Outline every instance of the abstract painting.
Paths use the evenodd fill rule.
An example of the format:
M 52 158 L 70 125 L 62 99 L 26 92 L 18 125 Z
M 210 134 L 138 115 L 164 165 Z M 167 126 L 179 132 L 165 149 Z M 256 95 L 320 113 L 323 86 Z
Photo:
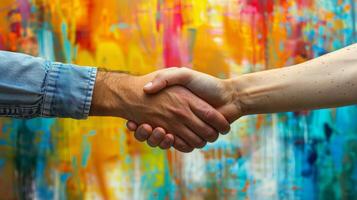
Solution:
M 217 142 L 188 154 L 183 154 L 173 150 L 165 151 L 148 147 L 145 143 L 139 143 L 125 127 L 123 119 L 94 117 L 79 121 L 68 119 L 34 119 L 28 120 L 0 118 L 0 199 L 199 199 L 302 200 L 315 199 L 328 200 L 341 199 L 348 200 L 357 199 L 357 106 L 341 107 L 343 108 L 247 116 L 234 123 L 229 134 L 221 137 Z M 357 17 L 356 0 L 0 0 L 0 49 L 25 53 L 56 61 L 123 71 L 136 75 L 145 74 L 161 68 L 186 66 L 222 78 L 234 77 L 251 72 L 283 67 L 302 62 L 357 42 Z

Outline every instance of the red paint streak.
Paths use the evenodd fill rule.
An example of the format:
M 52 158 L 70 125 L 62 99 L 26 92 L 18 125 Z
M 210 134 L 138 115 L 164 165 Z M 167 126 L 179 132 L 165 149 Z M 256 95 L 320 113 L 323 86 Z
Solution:
M 184 22 L 183 23 L 182 9 L 182 5 L 181 0 L 178 0 L 174 6 L 174 9 L 170 12 L 165 12 L 164 21 L 164 53 L 163 51 L 164 57 L 164 61 L 165 67 L 169 67 L 180 66 L 183 64 L 183 61 L 179 46 L 181 38 L 180 35 Z
M 76 42 L 82 49 L 86 49 L 90 51 L 94 51 L 95 48 L 93 43 L 91 39 L 91 33 L 93 33 L 90 28 L 89 26 L 78 26 L 76 30 Z
M 0 50 L 6 50 L 5 44 L 5 40 L 4 36 L 0 33 Z
M 269 27 L 269 23 L 273 20 L 274 2 L 273 0 L 247 0 L 245 5 L 240 15 L 246 16 L 250 22 L 252 28 L 253 26 L 251 37 L 256 39 L 259 34 L 259 41 L 258 39 L 259 44 L 252 44 L 253 48 L 253 52 L 252 61 L 254 65 L 257 62 L 255 46 L 259 45 L 265 47 L 265 53 L 264 57 L 266 68 L 270 67 L 269 66 L 268 53 L 268 47 L 267 45 L 268 41 Z
M 77 26 L 76 31 L 76 36 L 75 43 L 76 43 L 81 47 L 79 48 L 85 49 L 91 52 L 94 52 L 95 50 L 95 46 L 92 35 L 95 31 L 94 30 L 94 26 L 95 26 L 92 22 L 92 16 L 93 15 L 89 14 L 87 19 L 80 22 L 79 23 Z M 95 5 L 94 4 L 92 1 L 89 1 L 85 4 L 87 8 L 87 13 L 93 13 Z
M 262 13 L 266 13 L 265 12 L 270 14 L 271 13 L 272 13 L 274 6 L 274 1 L 272 0 L 249 0 L 247 4 L 248 5 L 252 6 L 257 8 L 258 12 L 264 14 Z

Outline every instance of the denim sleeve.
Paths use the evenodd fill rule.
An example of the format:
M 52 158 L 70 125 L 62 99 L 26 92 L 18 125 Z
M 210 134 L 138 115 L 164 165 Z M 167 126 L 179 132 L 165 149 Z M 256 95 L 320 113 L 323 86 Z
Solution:
M 80 119 L 87 119 L 90 109 L 94 85 L 97 73 L 97 69 L 92 67 L 81 67 L 71 64 L 66 64 L 47 61 L 41 58 L 38 58 L 23 54 L 3 51 L 0 51 L 0 116 L 14 117 L 19 118 L 50 117 L 58 117 Z

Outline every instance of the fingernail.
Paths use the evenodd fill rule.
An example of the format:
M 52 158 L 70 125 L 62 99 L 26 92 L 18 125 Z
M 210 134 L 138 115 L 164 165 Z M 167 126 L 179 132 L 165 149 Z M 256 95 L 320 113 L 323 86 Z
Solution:
M 153 84 L 154 83 L 151 82 L 147 83 L 144 87 L 144 88 L 149 89 Z
M 229 130 L 224 132 L 221 134 L 225 135 L 229 133 L 231 131 Z

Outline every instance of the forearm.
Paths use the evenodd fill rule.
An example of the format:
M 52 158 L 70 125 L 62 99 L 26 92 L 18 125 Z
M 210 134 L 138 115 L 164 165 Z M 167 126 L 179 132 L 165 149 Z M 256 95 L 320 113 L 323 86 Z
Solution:
M 244 75 L 230 81 L 236 88 L 237 100 L 242 107 L 244 114 L 272 113 L 276 112 L 295 111 L 306 109 L 310 109 L 327 108 L 355 104 L 357 103 L 357 43 L 345 48 L 325 55 L 307 62 L 289 67 L 271 70 Z
M 91 107 L 89 115 L 92 116 L 114 116 L 123 118 L 127 118 L 126 109 L 126 103 L 125 94 L 129 92 L 126 88 L 122 87 L 128 84 L 122 84 L 127 82 L 129 75 L 122 73 L 113 72 L 109 72 L 98 70 L 97 76 L 94 87 Z

